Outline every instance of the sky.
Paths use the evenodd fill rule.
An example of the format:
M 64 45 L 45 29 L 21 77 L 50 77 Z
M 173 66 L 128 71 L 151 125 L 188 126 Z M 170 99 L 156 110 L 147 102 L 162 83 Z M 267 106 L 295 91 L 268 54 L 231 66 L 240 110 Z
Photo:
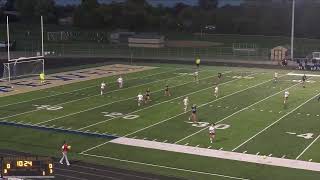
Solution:
M 198 0 L 147 0 L 149 3 L 153 5 L 162 4 L 165 6 L 169 6 L 171 7 L 175 5 L 177 3 L 182 2 L 186 4 L 195 5 L 197 4 Z M 223 6 L 227 4 L 235 5 L 239 5 L 242 1 L 243 0 L 219 0 L 219 6 Z M 57 4 L 61 5 L 74 4 L 79 4 L 81 0 L 55 0 Z M 111 0 L 99 0 L 97 1 L 107 3 L 113 1 Z M 115 1 L 124 1 L 122 0 L 112 0 Z

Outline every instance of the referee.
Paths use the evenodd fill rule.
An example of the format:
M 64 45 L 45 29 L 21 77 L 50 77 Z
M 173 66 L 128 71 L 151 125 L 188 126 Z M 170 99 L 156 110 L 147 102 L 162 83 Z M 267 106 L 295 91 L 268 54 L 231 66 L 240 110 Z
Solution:
M 66 142 L 65 140 L 64 143 L 61 148 L 62 153 L 62 157 L 59 162 L 61 164 L 63 164 L 63 160 L 65 160 L 67 164 L 67 166 L 70 166 L 70 163 L 69 163 L 67 155 L 69 150 L 71 149 L 71 145 L 70 147 Z

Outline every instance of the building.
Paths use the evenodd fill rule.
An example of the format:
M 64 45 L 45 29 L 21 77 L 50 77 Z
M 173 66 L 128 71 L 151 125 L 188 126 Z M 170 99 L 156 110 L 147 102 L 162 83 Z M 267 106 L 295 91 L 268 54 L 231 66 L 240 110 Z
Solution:
M 153 48 L 161 48 L 165 46 L 165 37 L 161 35 L 149 34 L 138 34 L 140 35 L 135 35 L 129 38 L 128 41 L 128 46 L 131 47 L 136 47 Z
M 69 17 L 60 18 L 58 21 L 60 25 L 73 25 L 73 17 L 69 16 Z
M 278 63 L 279 63 L 287 57 L 289 53 L 289 48 L 286 46 L 279 46 L 272 48 L 270 54 L 270 59 L 274 61 L 278 61 Z
M 136 34 L 135 32 L 123 31 L 117 31 L 119 32 L 114 32 L 110 34 L 110 42 L 113 43 L 128 43 L 128 38 L 129 38 L 135 35 Z

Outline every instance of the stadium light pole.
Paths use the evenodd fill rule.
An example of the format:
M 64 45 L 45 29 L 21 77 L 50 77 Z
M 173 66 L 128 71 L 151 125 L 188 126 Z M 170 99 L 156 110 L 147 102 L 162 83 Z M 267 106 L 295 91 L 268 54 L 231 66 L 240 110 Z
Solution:
M 10 41 L 9 26 L 9 16 L 7 16 L 7 56 L 9 62 L 10 60 Z
M 291 59 L 292 61 L 294 57 L 293 53 L 294 43 L 294 36 L 295 20 L 295 0 L 292 0 L 292 17 L 291 32 Z

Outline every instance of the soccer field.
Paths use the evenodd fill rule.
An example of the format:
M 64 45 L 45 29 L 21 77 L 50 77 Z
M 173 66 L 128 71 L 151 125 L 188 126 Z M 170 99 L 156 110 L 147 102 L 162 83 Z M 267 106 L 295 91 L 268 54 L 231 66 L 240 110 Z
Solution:
M 294 179 L 315 180 L 320 179 L 320 172 L 313 169 L 306 164 L 304 168 L 296 168 L 294 163 L 311 163 L 319 168 L 320 160 L 320 117 L 318 97 L 320 96 L 320 75 L 307 73 L 308 78 L 305 89 L 300 82 L 302 71 L 275 70 L 247 68 L 202 66 L 199 72 L 199 82 L 195 81 L 193 75 L 194 67 L 186 65 L 159 65 L 158 68 L 124 75 L 124 88 L 119 90 L 116 80 L 119 76 L 113 76 L 70 84 L 1 98 L 0 107 L 0 142 L 1 147 L 52 156 L 60 156 L 58 150 L 64 139 L 72 145 L 71 158 L 118 167 L 150 172 L 189 179 L 252 179 L 261 180 L 270 179 L 275 180 Z M 166 143 L 182 149 L 194 147 L 190 153 L 159 149 L 155 147 L 143 147 L 136 144 L 131 145 L 118 143 L 115 141 L 122 138 L 155 144 Z M 184 112 L 182 99 L 188 95 L 191 104 L 197 104 L 198 123 L 191 123 L 188 119 L 191 113 L 189 107 L 188 112 Z M 151 101 L 138 107 L 136 97 L 139 92 L 144 93 L 148 87 L 151 91 Z M 202 156 L 199 149 L 226 151 L 230 153 L 219 157 Z M 211 123 L 216 123 L 216 138 L 212 144 L 209 139 L 208 128 Z M 100 96 L 100 84 L 103 81 L 110 83 L 106 94 Z M 172 96 L 164 96 L 164 87 L 169 85 Z M 281 164 L 282 160 L 299 160 L 288 166 Z M 290 93 L 287 103 L 283 103 L 285 90 Z M 214 88 L 217 84 L 219 88 L 219 97 L 214 97 Z M 276 71 L 280 74 L 278 81 L 274 82 L 273 75 Z M 232 158 L 240 153 L 245 156 L 241 160 Z M 245 155 L 257 159 L 255 164 L 248 160 Z M 216 78 L 219 72 L 223 74 L 221 79 Z

